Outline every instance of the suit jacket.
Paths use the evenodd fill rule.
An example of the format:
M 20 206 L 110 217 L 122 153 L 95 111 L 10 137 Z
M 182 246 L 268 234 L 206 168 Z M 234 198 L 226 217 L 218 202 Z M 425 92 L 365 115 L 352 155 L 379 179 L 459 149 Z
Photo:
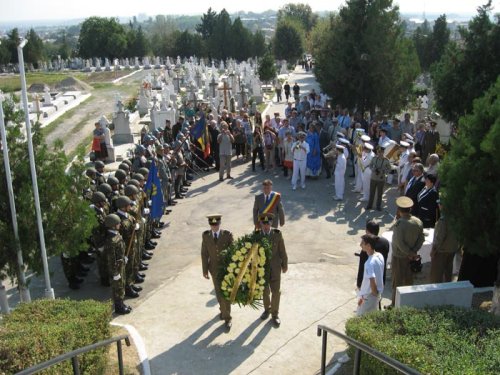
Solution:
M 418 195 L 425 185 L 425 180 L 424 175 L 421 176 L 417 178 L 416 179 L 414 175 L 408 182 L 407 188 L 406 189 L 405 196 L 411 198 L 413 202 L 413 206 L 411 211 L 412 215 L 416 215 L 417 211 L 417 204 L 418 200 L 417 199 Z
M 217 278 L 219 267 L 219 258 L 221 251 L 225 249 L 231 245 L 233 241 L 233 236 L 230 231 L 220 229 L 219 237 L 216 242 L 210 229 L 202 233 L 202 237 L 201 254 L 202 262 L 203 274 L 210 272 L 213 278 Z
M 439 193 L 433 188 L 428 190 L 423 188 L 419 193 L 417 197 L 417 209 L 416 216 L 421 219 L 423 224 L 424 228 L 434 228 L 438 217 L 438 213 L 439 207 L 437 201 L 439 198 Z
M 274 207 L 274 208 L 271 212 L 274 216 L 273 220 L 272 227 L 277 228 L 278 226 L 278 219 L 279 221 L 279 225 L 282 226 L 285 224 L 284 209 L 281 200 L 281 195 L 279 201 Z M 254 225 L 257 225 L 259 215 L 265 207 L 265 197 L 264 193 L 256 194 L 255 198 L 253 210 L 253 217 Z
M 281 231 L 278 229 L 271 229 L 269 236 L 270 241 L 272 246 L 272 255 L 270 263 L 270 270 L 269 281 L 280 280 L 281 276 L 282 268 L 288 268 L 288 259 L 285 246 L 283 237 Z M 264 232 L 260 231 L 259 232 L 264 236 Z

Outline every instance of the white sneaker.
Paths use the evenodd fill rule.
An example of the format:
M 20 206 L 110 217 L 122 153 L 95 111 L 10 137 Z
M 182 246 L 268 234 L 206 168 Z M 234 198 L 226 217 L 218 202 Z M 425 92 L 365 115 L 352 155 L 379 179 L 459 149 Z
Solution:
M 294 190 L 296 190 L 296 186 L 292 186 L 292 190 L 296 191 Z
M 302 185 L 301 188 L 304 189 L 307 187 L 304 185 Z

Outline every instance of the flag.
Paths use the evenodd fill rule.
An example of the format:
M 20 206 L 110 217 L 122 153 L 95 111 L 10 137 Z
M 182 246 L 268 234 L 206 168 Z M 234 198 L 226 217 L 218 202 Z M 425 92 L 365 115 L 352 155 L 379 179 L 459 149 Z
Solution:
M 148 177 L 147 181 L 144 187 L 145 191 L 149 198 L 152 202 L 150 210 L 150 215 L 152 219 L 159 219 L 163 214 L 164 205 L 160 179 L 159 179 L 158 175 L 158 171 L 155 164 L 154 159 L 149 170 Z
M 206 125 L 206 122 L 204 113 L 202 111 L 202 115 L 196 123 L 194 128 L 192 129 L 191 133 L 194 139 L 199 143 L 205 159 L 210 155 L 210 146 L 208 129 Z

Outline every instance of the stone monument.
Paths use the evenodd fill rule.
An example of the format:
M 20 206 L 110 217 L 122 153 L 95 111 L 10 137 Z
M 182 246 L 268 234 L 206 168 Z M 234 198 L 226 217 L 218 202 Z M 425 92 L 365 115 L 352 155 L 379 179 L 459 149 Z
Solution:
M 134 139 L 131 131 L 130 124 L 129 112 L 123 109 L 123 104 L 120 100 L 117 104 L 118 108 L 117 112 L 113 115 L 114 130 L 114 134 L 112 138 L 114 144 L 118 144 L 133 143 Z

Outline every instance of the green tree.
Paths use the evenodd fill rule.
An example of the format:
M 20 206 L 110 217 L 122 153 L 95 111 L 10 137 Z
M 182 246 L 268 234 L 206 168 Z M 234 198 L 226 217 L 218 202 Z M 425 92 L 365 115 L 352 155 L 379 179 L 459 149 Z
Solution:
M 311 8 L 308 4 L 298 3 L 288 3 L 279 9 L 278 13 L 277 18 L 278 23 L 286 19 L 291 19 L 296 21 L 300 23 L 302 27 L 307 33 L 310 32 L 315 25 L 318 19 L 317 15 L 313 13 Z
M 118 57 L 124 57 L 127 50 L 127 40 L 125 28 L 114 18 L 90 17 L 85 20 L 82 24 L 78 43 L 79 55 L 84 58 L 101 57 L 107 57 L 111 59 Z
M 451 227 L 463 245 L 466 252 L 483 257 L 500 256 L 500 248 L 498 244 L 497 235 L 500 224 L 500 194 L 495 172 L 500 170 L 500 155 L 498 151 L 500 147 L 500 76 L 482 98 L 473 101 L 473 112 L 459 119 L 459 131 L 456 139 L 452 140 L 451 149 L 444 160 L 440 169 L 440 175 L 444 205 L 446 209 L 446 217 L 450 221 Z
M 422 70 L 427 71 L 431 65 L 430 60 L 430 48 L 431 32 L 428 21 L 426 19 L 422 25 L 417 27 L 412 37 L 415 45 L 416 50 Z
M 32 27 L 28 33 L 26 38 L 28 42 L 24 48 L 23 52 L 23 56 L 26 63 L 31 63 L 35 65 L 35 68 L 38 64 L 38 62 L 44 60 L 45 56 L 44 45 L 42 39 L 38 35 Z
M 259 78 L 264 82 L 269 82 L 273 80 L 276 76 L 277 71 L 276 70 L 276 66 L 274 57 L 271 53 L 267 52 L 259 61 L 258 70 Z
M 261 30 L 257 30 L 253 35 L 252 46 L 252 50 L 251 55 L 254 56 L 261 57 L 265 54 L 266 50 L 266 46 L 265 37 L 262 31 Z
M 127 34 L 127 40 L 128 44 L 127 55 L 129 57 L 139 57 L 146 56 L 149 52 L 149 43 L 143 30 L 141 26 L 139 26 L 136 28 L 134 27 L 130 28 Z
M 431 42 L 429 54 L 430 54 L 430 65 L 437 61 L 439 61 L 446 48 L 447 44 L 449 43 L 450 37 L 450 31 L 447 25 L 446 15 L 444 14 L 439 17 L 436 20 L 433 27 L 433 31 L 431 37 Z
M 62 142 L 58 143 L 53 150 L 48 150 L 38 124 L 33 129 L 33 146 L 36 163 L 41 206 L 47 251 L 49 256 L 66 252 L 74 255 L 87 248 L 86 239 L 90 234 L 92 228 L 96 223 L 95 215 L 89 207 L 88 203 L 81 198 L 81 191 L 87 183 L 84 173 L 83 159 L 81 158 L 66 172 L 69 161 L 62 148 Z M 36 273 L 42 272 L 42 265 L 38 237 L 29 161 L 27 157 L 27 147 L 22 130 L 22 112 L 16 110 L 11 100 L 7 100 L 3 103 L 6 121 L 12 123 L 7 128 L 7 135 L 19 229 L 23 259 L 28 269 Z M 7 199 L 0 199 L 0 277 L 17 279 L 18 266 L 9 204 Z M 0 197 L 8 197 L 6 181 L 5 168 L 0 168 Z M 0 160 L 3 166 L 3 153 Z
M 210 37 L 207 45 L 209 50 L 213 53 L 213 57 L 226 60 L 228 58 L 232 56 L 233 51 L 231 50 L 232 42 L 234 36 L 231 33 L 232 27 L 232 23 L 230 17 L 228 13 L 225 9 L 221 9 L 223 10 L 217 15 L 212 35 Z
M 5 41 L 1 44 L 0 45 L 0 64 L 6 64 L 10 63 L 11 59 L 11 52 L 8 47 L 6 42 Z
M 68 39 L 66 31 L 63 31 L 61 36 L 59 45 L 58 49 L 58 53 L 61 57 L 62 59 L 66 59 L 70 58 L 72 54 L 72 50 L 69 42 Z
M 478 9 L 478 14 L 470 21 L 467 29 L 461 29 L 460 33 L 463 41 L 460 45 L 450 43 L 441 59 L 433 68 L 431 72 L 435 94 L 437 108 L 440 114 L 447 120 L 456 122 L 458 118 L 470 112 L 472 108 L 473 100 L 481 96 L 496 80 L 500 72 L 500 17 L 496 16 L 495 22 L 490 18 L 491 8 L 491 1 Z
M 238 61 L 242 61 L 248 59 L 252 54 L 252 36 L 248 29 L 244 27 L 239 16 L 234 21 L 231 30 L 231 56 Z
M 322 23 L 312 32 L 312 39 L 315 40 L 313 54 L 316 60 L 315 73 L 321 87 L 335 102 L 343 106 L 363 112 L 367 110 L 374 112 L 377 107 L 384 112 L 393 113 L 399 111 L 405 104 L 419 70 L 418 59 L 412 42 L 404 37 L 397 6 L 393 6 L 392 0 L 374 0 L 369 2 L 362 0 L 350 0 L 340 10 L 338 16 L 332 14 L 326 24 Z
M 182 32 L 178 31 L 175 34 L 174 50 L 173 51 L 175 56 L 188 57 L 199 55 L 202 48 L 202 40 L 200 35 L 191 33 L 187 30 Z
M 277 24 L 275 35 L 273 39 L 274 53 L 277 59 L 286 60 L 289 62 L 293 62 L 302 56 L 304 48 L 304 32 L 300 24 L 296 21 L 289 19 L 284 19 Z
M 18 63 L 18 58 L 17 47 L 19 43 L 20 39 L 19 31 L 17 28 L 13 28 L 7 35 L 7 39 L 5 42 L 8 52 L 10 53 L 11 63 Z
M 201 23 L 195 26 L 196 31 L 201 34 L 202 38 L 206 41 L 212 36 L 217 19 L 217 12 L 213 11 L 210 6 L 207 13 L 203 14 L 201 18 Z

